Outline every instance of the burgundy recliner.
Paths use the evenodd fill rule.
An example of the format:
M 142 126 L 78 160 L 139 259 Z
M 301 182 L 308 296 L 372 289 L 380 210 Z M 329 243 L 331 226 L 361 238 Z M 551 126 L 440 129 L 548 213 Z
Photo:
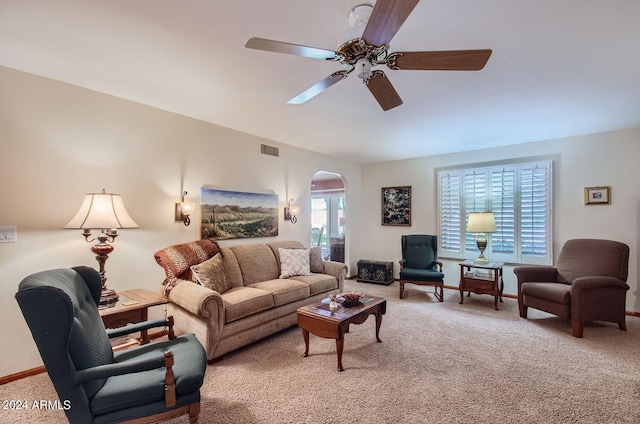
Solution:
M 625 309 L 626 293 L 629 287 L 626 283 L 628 271 L 629 248 L 626 244 L 615 241 L 595 239 L 572 239 L 565 243 L 558 258 L 556 267 L 516 267 L 514 271 L 518 280 L 518 300 L 520 316 L 526 319 L 528 306 L 571 320 L 573 337 L 583 338 L 584 324 L 589 321 L 604 321 L 617 323 L 621 330 L 626 330 L 625 319 Z

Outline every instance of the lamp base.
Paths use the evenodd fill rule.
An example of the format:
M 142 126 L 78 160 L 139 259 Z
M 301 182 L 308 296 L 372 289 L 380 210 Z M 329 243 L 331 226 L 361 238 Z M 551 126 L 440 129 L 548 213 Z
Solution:
M 115 306 L 119 298 L 118 294 L 112 289 L 106 288 L 102 290 L 100 299 L 99 304 L 99 308 L 105 308 Z
M 480 254 L 478 258 L 474 259 L 474 263 L 484 265 L 489 263 L 489 261 L 485 258 L 484 253 L 485 250 L 487 246 L 487 242 L 486 238 L 482 237 L 481 237 L 476 240 L 477 246 L 480 252 Z

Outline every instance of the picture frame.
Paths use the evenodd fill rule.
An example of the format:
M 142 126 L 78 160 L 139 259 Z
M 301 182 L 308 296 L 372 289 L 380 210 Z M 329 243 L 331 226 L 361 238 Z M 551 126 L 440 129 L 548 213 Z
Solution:
M 411 226 L 411 186 L 397 186 L 395 187 L 383 187 L 381 190 L 381 225 L 386 226 Z
M 595 187 L 585 187 L 584 191 L 585 205 L 606 205 L 611 204 L 611 186 L 597 186 Z
M 201 189 L 201 239 L 207 239 L 218 240 L 265 237 L 274 237 L 278 235 L 278 195 L 274 193 L 257 193 L 225 190 L 204 186 Z

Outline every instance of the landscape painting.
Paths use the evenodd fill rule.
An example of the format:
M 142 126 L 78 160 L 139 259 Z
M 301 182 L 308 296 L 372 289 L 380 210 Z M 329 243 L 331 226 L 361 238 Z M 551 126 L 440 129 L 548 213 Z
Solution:
M 272 194 L 242 192 L 213 189 L 202 187 L 201 192 L 201 207 L 202 211 L 201 238 L 217 240 L 245 238 L 270 237 L 278 236 L 278 194 Z

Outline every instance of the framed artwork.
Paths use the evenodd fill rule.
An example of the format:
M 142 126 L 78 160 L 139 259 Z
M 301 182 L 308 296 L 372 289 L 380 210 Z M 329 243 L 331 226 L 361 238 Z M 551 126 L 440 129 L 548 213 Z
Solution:
M 382 225 L 397 226 L 411 226 L 411 186 L 403 186 L 399 187 L 383 187 L 381 195 L 382 211 Z
M 585 205 L 602 204 L 611 204 L 611 186 L 603 186 L 601 187 L 585 187 L 584 191 L 585 201 Z
M 216 240 L 265 237 L 273 237 L 278 235 L 278 195 L 269 193 L 256 193 L 220 190 L 203 187 L 201 191 L 201 238 L 206 238 Z

